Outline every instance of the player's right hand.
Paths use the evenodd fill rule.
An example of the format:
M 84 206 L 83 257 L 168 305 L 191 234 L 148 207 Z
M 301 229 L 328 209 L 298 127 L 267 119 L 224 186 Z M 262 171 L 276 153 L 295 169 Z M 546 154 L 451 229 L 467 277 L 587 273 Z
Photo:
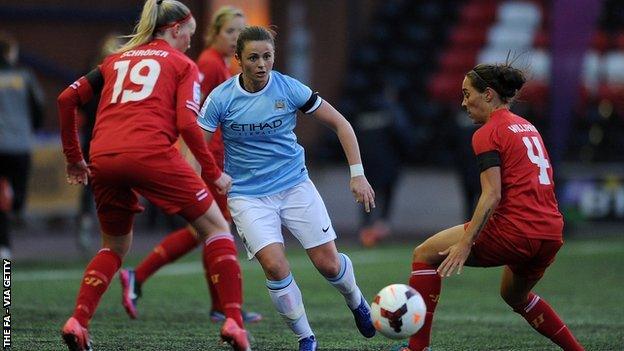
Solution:
M 75 163 L 66 163 L 66 172 L 67 176 L 66 179 L 69 184 L 73 185 L 77 185 L 81 184 L 86 185 L 88 184 L 88 178 L 91 174 L 91 173 L 84 159 Z
M 221 176 L 214 182 L 214 184 L 217 188 L 218 193 L 224 195 L 229 191 L 232 185 L 232 179 L 227 173 L 223 172 L 222 172 Z

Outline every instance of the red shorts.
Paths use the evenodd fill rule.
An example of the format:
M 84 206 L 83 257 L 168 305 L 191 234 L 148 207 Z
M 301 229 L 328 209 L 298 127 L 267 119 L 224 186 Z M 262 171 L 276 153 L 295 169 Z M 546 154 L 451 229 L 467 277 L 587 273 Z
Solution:
M 503 232 L 489 220 L 473 244 L 472 253 L 477 262 L 477 266 L 484 267 L 489 267 L 507 265 L 513 273 L 532 280 L 537 280 L 542 277 L 546 269 L 553 262 L 558 251 L 563 244 L 563 240 L 556 240 L 534 239 Z M 464 224 L 464 230 L 468 226 L 469 222 Z
M 137 193 L 141 195 L 168 214 L 179 214 L 190 223 L 206 212 L 212 203 L 213 199 L 202 180 L 176 149 L 173 149 L 162 153 L 152 154 L 127 153 L 97 156 L 91 159 L 92 187 L 97 207 L 98 218 L 103 232 L 110 235 L 126 235 L 132 228 L 134 214 L 143 210 L 138 201 Z

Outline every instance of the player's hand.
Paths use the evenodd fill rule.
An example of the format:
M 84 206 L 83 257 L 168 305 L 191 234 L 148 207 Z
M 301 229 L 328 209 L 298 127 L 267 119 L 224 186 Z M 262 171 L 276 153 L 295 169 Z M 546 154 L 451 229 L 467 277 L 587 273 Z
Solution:
M 92 175 L 85 161 L 81 159 L 81 161 L 74 163 L 66 163 L 66 172 L 67 176 L 66 179 L 69 184 L 73 185 L 77 185 L 81 184 L 86 185 L 88 184 L 88 177 Z
M 218 193 L 224 195 L 228 193 L 232 185 L 232 179 L 227 173 L 223 172 L 222 172 L 220 177 L 214 182 L 214 184 L 217 188 Z
M 457 274 L 461 274 L 463 266 L 469 255 L 471 251 L 472 247 L 472 242 L 464 240 L 460 240 L 459 242 L 451 246 L 445 250 L 439 253 L 439 255 L 447 256 L 437 269 L 438 274 L 442 277 L 447 277 L 451 275 L 457 269 Z
M 372 188 L 364 175 L 360 175 L 362 176 L 352 177 L 350 181 L 350 188 L 353 195 L 357 203 L 363 204 L 366 212 L 369 213 L 372 208 L 375 208 L 375 201 L 374 203 L 375 194 Z

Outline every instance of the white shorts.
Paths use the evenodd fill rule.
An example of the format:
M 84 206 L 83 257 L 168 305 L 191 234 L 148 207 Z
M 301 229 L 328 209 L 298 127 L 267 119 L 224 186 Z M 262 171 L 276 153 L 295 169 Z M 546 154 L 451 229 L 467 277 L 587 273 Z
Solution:
M 240 237 L 247 251 L 248 258 L 252 259 L 258 251 L 272 243 L 284 243 L 281 226 L 285 226 L 299 241 L 305 249 L 316 247 L 336 239 L 336 235 L 322 198 L 312 182 L 308 179 L 288 189 L 273 195 L 258 197 L 237 196 L 228 199 L 228 206 Z

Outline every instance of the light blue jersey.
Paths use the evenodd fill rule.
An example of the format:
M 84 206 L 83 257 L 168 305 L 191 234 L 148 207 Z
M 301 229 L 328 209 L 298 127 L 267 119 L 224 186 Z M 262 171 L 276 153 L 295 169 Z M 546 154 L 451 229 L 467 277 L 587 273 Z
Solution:
M 233 179 L 233 184 L 228 196 L 248 196 L 257 197 L 271 195 L 290 188 L 308 179 L 303 147 L 298 144 L 294 129 L 296 125 L 296 111 L 300 110 L 305 113 L 312 113 L 320 106 L 322 99 L 308 87 L 295 79 L 272 70 L 267 85 L 261 90 L 252 94 L 242 88 L 240 75 L 234 76 L 214 89 L 206 99 L 199 114 L 198 123 L 201 128 L 213 133 L 219 125 L 222 131 L 225 148 L 225 170 Z

